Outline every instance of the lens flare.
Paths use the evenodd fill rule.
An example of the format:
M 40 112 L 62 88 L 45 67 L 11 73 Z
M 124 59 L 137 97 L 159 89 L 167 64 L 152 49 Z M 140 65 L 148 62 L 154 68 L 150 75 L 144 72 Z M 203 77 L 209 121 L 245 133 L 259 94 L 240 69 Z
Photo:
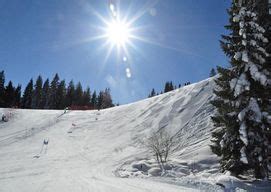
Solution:
M 126 68 L 126 76 L 127 78 L 131 78 L 132 75 L 131 72 L 130 68 Z

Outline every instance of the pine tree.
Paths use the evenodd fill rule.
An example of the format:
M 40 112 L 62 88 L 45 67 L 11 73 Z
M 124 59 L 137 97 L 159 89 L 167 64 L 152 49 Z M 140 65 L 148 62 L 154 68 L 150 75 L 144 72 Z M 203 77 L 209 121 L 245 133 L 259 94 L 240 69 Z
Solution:
M 41 76 L 39 75 L 36 81 L 34 88 L 32 100 L 32 108 L 35 109 L 40 109 L 42 108 L 41 103 L 42 105 L 41 101 L 42 103 L 42 89 L 43 81 Z
M 21 106 L 21 85 L 18 85 L 15 90 L 15 95 L 14 102 L 15 100 L 14 106 L 16 106 L 18 108 L 22 107 Z
M 216 74 L 216 72 L 214 68 L 212 68 L 210 72 L 209 77 L 214 77 Z
M 56 104 L 57 102 L 56 107 L 58 109 L 64 109 L 65 107 L 66 90 L 66 85 L 65 80 L 62 80 L 59 85 L 57 89 L 57 99 Z
M 42 90 L 42 97 L 40 107 L 42 109 L 49 109 L 49 105 L 50 91 L 50 84 L 49 79 L 46 79 L 46 80 L 43 85 Z
M 72 106 L 74 104 L 75 100 L 75 88 L 73 80 L 72 79 L 69 83 L 67 90 L 66 99 L 66 106 Z
M 58 99 L 57 91 L 59 86 L 59 78 L 58 74 L 55 74 L 55 75 L 51 83 L 50 88 L 49 104 L 49 108 L 52 109 L 57 109 Z
M 82 86 L 80 82 L 78 82 L 76 86 L 75 93 L 75 105 L 82 106 L 83 102 L 83 91 Z
M 250 169 L 254 169 L 254 176 L 257 178 L 263 178 L 267 176 L 267 155 L 268 141 L 266 133 L 270 130 L 270 121 L 267 120 L 268 114 L 270 115 L 271 97 L 270 98 L 271 71 L 265 64 L 265 58 L 267 54 L 262 45 L 266 43 L 267 39 L 263 36 L 264 30 L 257 22 L 257 15 L 254 11 L 253 7 L 248 4 L 243 2 L 242 6 L 234 2 L 229 12 L 230 18 L 230 25 L 225 27 L 232 32 L 227 36 L 222 36 L 221 45 L 226 55 L 230 58 L 232 67 L 229 69 L 218 68 L 219 76 L 216 81 L 217 87 L 214 91 L 218 98 L 212 102 L 217 109 L 217 115 L 212 117 L 214 124 L 218 128 L 213 134 L 213 144 L 211 147 L 214 153 L 221 157 L 220 165 L 221 164 L 222 171 L 230 170 L 234 175 L 238 175 Z
M 252 7 L 249 7 L 244 4 L 240 9 L 239 14 L 235 15 L 233 19 L 240 26 L 239 35 L 241 36 L 240 43 L 234 46 L 238 51 L 234 54 L 234 59 L 239 62 L 238 69 L 233 69 L 237 77 L 231 80 L 230 85 L 235 97 L 237 99 L 236 103 L 240 104 L 238 118 L 240 126 L 239 131 L 241 139 L 244 145 L 241 151 L 241 160 L 248 161 L 250 168 L 254 169 L 254 176 L 261 179 L 267 177 L 268 173 L 268 140 L 267 133 L 270 133 L 271 121 L 268 122 L 268 117 L 271 113 L 270 109 L 271 105 L 271 72 L 270 67 L 266 65 L 267 52 L 263 47 L 268 41 L 264 36 L 265 31 L 258 23 L 258 18 Z
M 149 97 L 153 97 L 156 96 L 156 93 L 154 88 L 153 88 L 149 96 Z
M 5 98 L 5 76 L 4 71 L 1 71 L 0 74 L 0 107 L 5 107 L 5 100 L 4 102 Z
M 109 108 L 114 106 L 112 102 L 112 98 L 111 95 L 109 87 L 108 89 L 107 87 L 103 93 L 102 91 L 102 109 Z
M 22 100 L 22 108 L 31 109 L 32 100 L 33 90 L 33 80 L 31 79 L 29 83 L 27 85 L 24 92 Z
M 5 106 L 9 108 L 13 107 L 15 103 L 15 88 L 14 88 L 12 83 L 10 80 L 5 90 Z
M 165 84 L 164 93 L 170 92 L 170 91 L 174 90 L 173 82 L 171 80 L 170 82 L 166 82 Z
M 91 98 L 91 104 L 94 109 L 98 108 L 97 107 L 97 103 L 98 104 L 96 91 L 94 91 Z
M 215 80 L 217 87 L 213 92 L 218 96 L 212 103 L 217 109 L 218 113 L 212 118 L 215 127 L 219 127 L 216 131 L 212 133 L 212 144 L 211 148 L 214 153 L 221 157 L 220 163 L 222 171 L 228 170 L 237 175 L 241 174 L 244 170 L 246 166 L 240 159 L 241 141 L 239 137 L 239 125 L 236 121 L 236 115 L 233 116 L 231 113 L 235 106 L 229 101 L 234 99 L 229 83 L 233 77 L 231 70 L 218 67 L 217 71 L 221 75 Z M 234 56 L 234 50 L 232 49 L 232 45 L 237 42 L 239 33 L 238 28 L 238 24 L 233 22 L 233 14 L 236 14 L 238 12 L 238 8 L 234 2 L 232 2 L 232 7 L 228 11 L 230 18 L 229 20 L 230 24 L 224 27 L 231 32 L 230 33 L 229 36 L 222 35 L 221 47 L 227 56 L 231 58 Z
M 102 91 L 100 91 L 97 99 L 97 108 L 98 110 L 103 109 L 103 98 L 104 92 Z
M 91 94 L 90 89 L 88 86 L 87 88 L 83 93 L 83 105 L 86 106 L 90 106 L 91 98 Z
M 172 80 L 169 84 L 169 91 L 170 91 L 174 90 L 174 86 Z
M 169 82 L 166 82 L 165 84 L 164 93 L 166 93 L 170 91 L 170 86 Z

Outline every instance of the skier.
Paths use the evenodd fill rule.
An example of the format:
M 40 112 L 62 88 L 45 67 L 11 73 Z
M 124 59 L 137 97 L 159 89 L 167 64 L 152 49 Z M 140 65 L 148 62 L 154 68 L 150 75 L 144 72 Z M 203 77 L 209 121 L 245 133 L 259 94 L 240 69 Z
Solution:
M 41 152 L 40 150 L 39 154 L 36 155 L 32 158 L 39 158 L 43 152 L 43 150 L 45 155 L 47 152 L 47 147 L 49 143 L 49 139 L 44 139 L 43 144 L 42 142 Z M 45 145 L 45 150 L 44 148 Z
M 47 147 L 49 143 L 49 139 L 44 139 L 41 151 L 40 152 L 41 155 L 44 150 L 44 154 L 48 153 L 47 152 Z M 44 148 L 45 145 L 45 150 Z
M 69 108 L 67 106 L 64 110 L 64 114 L 66 114 Z
M 6 115 L 4 113 L 2 116 L 2 120 L 3 122 L 7 122 L 8 121 Z
M 48 145 L 49 141 L 49 138 L 47 141 L 45 138 L 43 144 L 46 145 Z

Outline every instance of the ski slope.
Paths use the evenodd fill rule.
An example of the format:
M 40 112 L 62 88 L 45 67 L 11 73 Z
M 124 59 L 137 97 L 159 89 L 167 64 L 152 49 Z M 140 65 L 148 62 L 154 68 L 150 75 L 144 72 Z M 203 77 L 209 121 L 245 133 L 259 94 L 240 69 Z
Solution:
M 0 191 L 18 191 L 22 192 L 37 191 L 110 191 L 114 192 L 141 191 L 169 192 L 178 191 L 199 191 L 201 187 L 198 183 L 197 175 L 204 176 L 210 185 L 208 190 L 214 189 L 211 184 L 215 184 L 214 175 L 217 171 L 217 159 L 210 151 L 209 147 L 211 130 L 213 129 L 210 117 L 214 110 L 209 102 L 213 97 L 212 91 L 214 84 L 213 79 L 208 79 L 201 82 L 184 87 L 162 95 L 134 103 L 100 111 L 70 111 L 65 114 L 61 111 L 53 110 L 16 110 L 0 109 L 0 113 L 11 113 L 9 122 L 0 122 Z M 183 149 L 174 154 L 169 158 L 181 160 L 187 164 L 197 166 L 194 181 L 185 182 L 176 178 L 144 178 L 135 177 L 121 178 L 118 170 L 126 163 L 149 156 L 141 146 L 139 140 L 152 130 L 164 128 L 179 136 L 184 145 Z M 192 178 L 188 165 L 183 178 Z M 48 145 L 43 146 L 44 139 L 49 141 Z

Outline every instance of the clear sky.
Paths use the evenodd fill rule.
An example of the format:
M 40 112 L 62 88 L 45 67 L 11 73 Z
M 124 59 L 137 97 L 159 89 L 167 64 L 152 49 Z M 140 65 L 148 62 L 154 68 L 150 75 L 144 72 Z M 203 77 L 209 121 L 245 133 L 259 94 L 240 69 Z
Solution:
M 61 79 L 65 79 L 67 84 L 72 78 L 75 82 L 80 81 L 85 88 L 88 84 L 92 90 L 100 90 L 110 86 L 114 102 L 127 103 L 146 98 L 152 88 L 161 91 L 165 82 L 171 80 L 176 84 L 188 82 L 196 82 L 207 78 L 211 68 L 220 65 L 227 66 L 227 59 L 221 51 L 219 43 L 220 35 L 225 33 L 223 26 L 228 23 L 226 9 L 231 1 L 225 0 L 116 0 L 8 0 L 0 0 L 0 70 L 5 70 L 7 80 L 12 80 L 15 84 L 20 83 L 24 87 L 31 77 L 35 79 L 39 74 L 51 79 L 55 73 L 59 73 Z M 109 52 L 111 44 L 106 43 L 109 38 L 96 38 L 103 35 L 106 25 L 103 21 L 109 22 L 113 19 L 109 8 L 111 3 L 116 5 L 119 18 L 128 22 L 133 21 L 130 26 L 133 30 L 132 34 L 134 38 L 129 39 L 130 43 L 126 45 L 126 53 L 122 48 L 118 49 L 116 46 Z M 130 71 L 128 77 L 126 71 L 128 67 Z M 123 61 L 124 55 L 128 60 Z

